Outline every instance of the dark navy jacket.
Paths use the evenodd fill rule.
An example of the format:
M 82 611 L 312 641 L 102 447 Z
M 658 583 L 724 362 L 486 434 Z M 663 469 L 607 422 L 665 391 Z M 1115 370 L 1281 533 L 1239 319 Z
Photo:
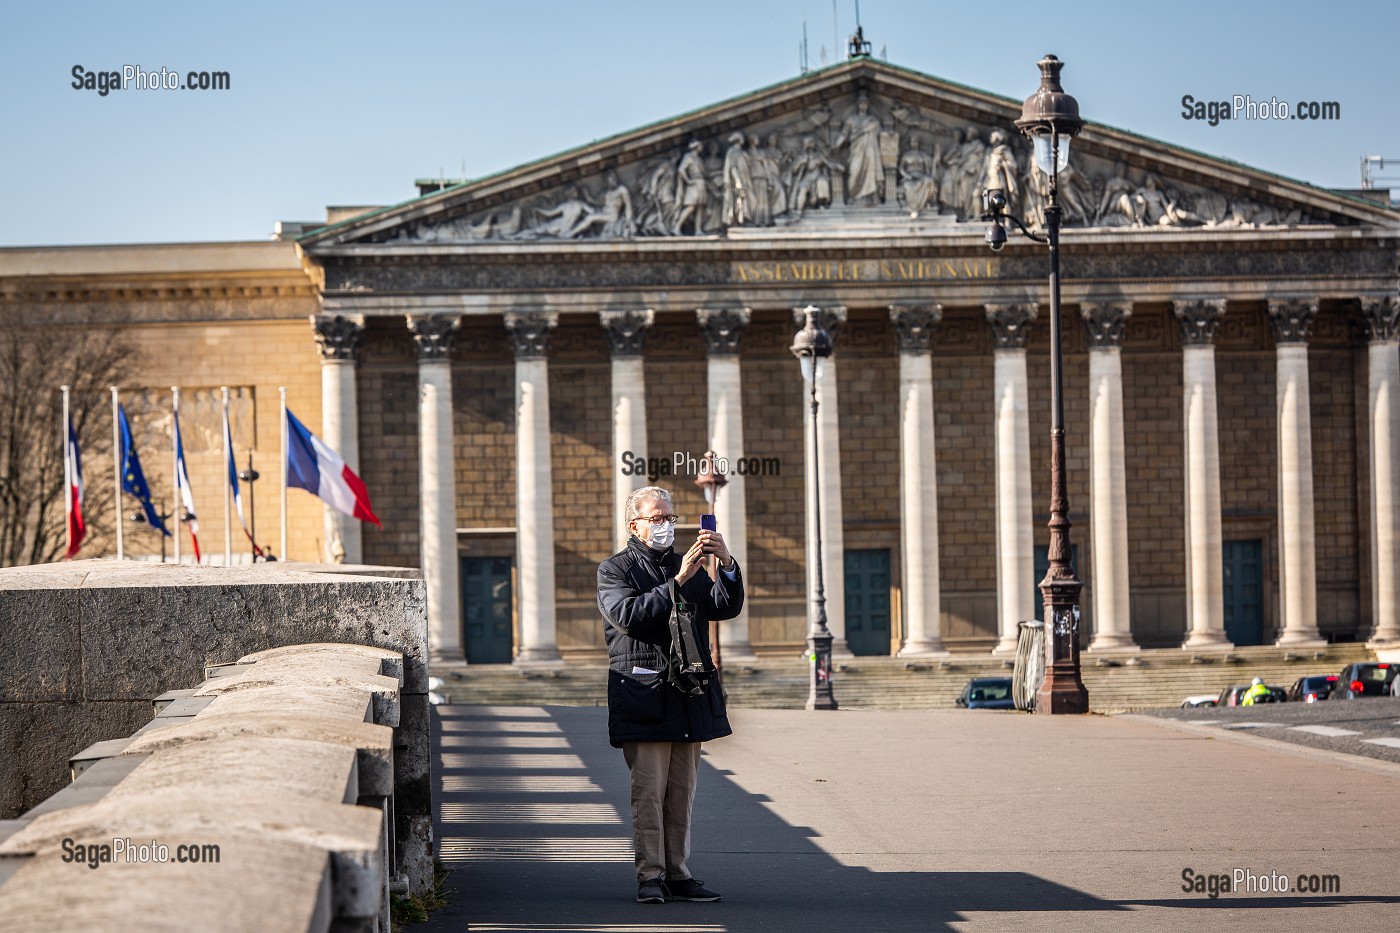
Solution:
M 608 687 L 610 744 L 616 748 L 629 741 L 702 742 L 732 734 L 718 677 L 711 680 L 705 695 L 687 695 L 666 682 L 664 673 L 671 640 L 669 625 L 673 607 L 670 582 L 680 568 L 681 556 L 672 549 L 657 552 L 633 536 L 624 550 L 602 562 L 598 569 L 598 602 L 604 621 L 609 660 Z M 708 664 L 710 660 L 709 622 L 731 619 L 741 611 L 744 599 L 743 581 L 736 563 L 734 581 L 721 571 L 715 583 L 702 568 L 680 588 L 684 599 L 695 605 L 694 637 Z M 634 667 L 658 672 L 654 674 L 633 674 Z

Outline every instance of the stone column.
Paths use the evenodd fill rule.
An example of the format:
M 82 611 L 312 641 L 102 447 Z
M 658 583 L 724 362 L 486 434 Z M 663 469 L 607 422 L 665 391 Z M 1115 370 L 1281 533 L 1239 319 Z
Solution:
M 984 311 L 995 337 L 994 368 L 996 468 L 996 513 L 997 535 L 998 625 L 999 639 L 993 653 L 1014 653 L 1017 647 L 1019 622 L 1035 619 L 1034 542 L 1029 443 L 1027 371 L 1025 345 L 1038 309 L 1034 303 L 987 304 Z
M 450 352 L 461 320 L 456 314 L 409 315 L 406 320 L 417 349 L 419 384 L 420 514 L 420 561 L 427 592 L 430 660 L 449 662 L 464 662 L 459 589 L 459 561 L 456 536 L 455 456 Z
M 1225 298 L 1173 300 L 1174 313 L 1179 323 L 1183 348 L 1183 403 L 1187 572 L 1187 611 L 1188 631 L 1183 648 L 1229 647 L 1224 630 L 1223 589 L 1223 544 L 1216 390 L 1213 342 L 1219 321 L 1226 309 Z
M 899 657 L 923 657 L 948 655 L 941 640 L 941 597 L 938 536 L 937 470 L 931 353 L 934 331 L 942 316 L 941 305 L 890 306 L 899 348 L 899 409 L 901 465 L 901 532 L 903 635 Z
M 1092 602 L 1095 633 L 1089 650 L 1137 650 L 1131 632 L 1121 351 L 1123 328 L 1132 311 L 1132 301 L 1084 302 L 1080 306 L 1089 349 L 1091 488 L 1091 514 Z
M 625 523 L 626 502 L 632 491 L 647 485 L 646 475 L 625 475 L 623 469 L 635 458 L 646 459 L 648 450 L 643 350 L 645 331 L 654 323 L 654 312 L 650 310 L 606 311 L 600 314 L 601 324 L 608 333 L 612 349 L 611 368 L 613 443 L 614 511 L 615 548 L 624 549 L 630 535 Z M 624 464 L 623 456 L 628 454 L 628 461 Z
M 518 579 L 517 601 L 521 642 L 514 662 L 519 665 L 563 664 L 557 649 L 551 447 L 547 353 L 549 333 L 557 324 L 556 313 L 510 313 L 505 314 L 505 325 L 511 336 L 515 352 L 516 410 L 516 528 Z
M 322 438 L 329 447 L 338 452 L 352 470 L 359 474 L 356 361 L 365 321 L 362 315 L 341 315 L 319 314 L 310 318 L 321 356 L 322 366 Z M 343 561 L 350 564 L 363 563 L 360 520 L 327 506 L 322 509 L 324 526 L 323 560 L 328 563 L 335 562 L 336 542 L 343 548 Z
M 833 655 L 851 658 L 845 630 L 843 509 L 842 504 L 837 358 L 834 352 L 837 332 L 848 316 L 844 306 L 821 307 L 817 316 L 818 325 L 827 331 L 833 340 L 833 355 L 825 360 L 817 387 L 821 475 L 818 482 L 822 522 L 822 548 L 823 580 L 828 628 L 833 636 Z M 808 593 L 815 591 L 815 561 L 814 536 L 809 533 L 806 548 Z M 814 528 L 817 500 L 811 489 L 805 489 L 806 529 Z M 811 413 L 804 405 L 804 454 L 811 450 Z M 798 330 L 805 326 L 805 307 L 793 309 L 793 319 Z
M 1370 444 L 1372 612 L 1375 624 L 1370 640 L 1371 644 L 1389 646 L 1400 640 L 1400 557 L 1400 467 L 1400 358 L 1400 304 L 1394 296 L 1361 298 L 1361 309 L 1368 339 L 1368 419 Z
M 734 309 L 698 309 L 697 319 L 706 342 L 708 353 L 707 383 L 710 448 L 732 464 L 744 455 L 742 416 L 741 374 L 739 351 L 740 336 L 752 317 L 749 308 Z M 718 526 L 736 560 L 743 566 L 750 588 L 760 570 L 747 564 L 746 476 L 734 475 L 723 489 L 715 512 Z M 720 641 L 724 662 L 753 658 L 746 607 L 735 619 L 720 623 Z
M 1277 645 L 1325 645 L 1317 628 L 1315 534 L 1308 353 L 1307 339 L 1319 305 L 1317 299 L 1270 299 L 1268 307 L 1276 344 L 1280 590 L 1283 627 Z

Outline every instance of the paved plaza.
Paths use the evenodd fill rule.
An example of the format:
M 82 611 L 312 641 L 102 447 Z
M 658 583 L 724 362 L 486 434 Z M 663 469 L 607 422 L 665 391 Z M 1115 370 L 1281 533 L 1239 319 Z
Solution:
M 808 926 L 841 931 L 1040 930 L 1390 930 L 1400 904 L 1400 847 L 1394 819 L 1400 764 L 1149 717 L 1046 717 L 969 711 L 835 712 L 739 709 L 732 713 L 735 736 L 706 745 L 697 800 L 691 868 L 725 897 L 721 903 L 635 904 L 625 765 L 607 742 L 606 710 L 600 708 L 439 706 L 436 718 L 439 853 L 451 872 L 452 904 L 414 930 L 435 931 L 720 931 L 785 930 Z M 1255 891 L 1183 891 L 1184 870 L 1205 877 L 1250 872 Z M 1302 883 L 1339 886 L 1332 894 L 1294 891 Z M 1265 890 L 1259 880 L 1284 881 L 1289 891 Z

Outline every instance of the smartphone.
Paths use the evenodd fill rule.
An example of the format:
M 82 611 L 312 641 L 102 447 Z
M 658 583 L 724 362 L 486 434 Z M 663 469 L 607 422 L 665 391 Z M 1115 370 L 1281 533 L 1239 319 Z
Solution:
M 709 531 L 717 531 L 717 526 L 716 515 L 712 514 L 702 514 L 700 517 L 700 526 L 702 530 Z

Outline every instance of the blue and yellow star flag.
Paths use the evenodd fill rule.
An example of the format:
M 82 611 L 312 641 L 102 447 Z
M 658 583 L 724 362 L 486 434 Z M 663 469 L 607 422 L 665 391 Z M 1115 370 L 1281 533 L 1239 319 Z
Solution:
M 119 406 L 118 410 L 121 446 L 122 466 L 122 489 L 136 498 L 142 507 L 147 522 L 151 528 L 161 531 L 166 537 L 170 535 L 152 501 L 149 486 L 144 474 L 133 440 L 129 423 L 124 406 Z

